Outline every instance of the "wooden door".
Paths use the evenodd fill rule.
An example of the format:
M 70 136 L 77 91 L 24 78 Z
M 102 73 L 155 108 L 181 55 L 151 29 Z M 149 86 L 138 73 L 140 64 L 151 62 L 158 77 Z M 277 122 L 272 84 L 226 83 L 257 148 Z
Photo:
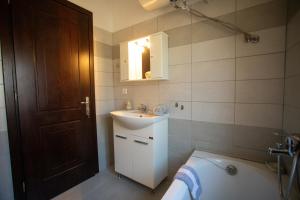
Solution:
M 27 199 L 48 199 L 87 179 L 98 172 L 97 145 L 95 117 L 94 90 L 92 16 L 90 12 L 63 0 L 12 0 L 12 21 L 15 56 L 19 119 L 22 141 L 26 194 Z M 85 104 L 88 97 L 90 104 Z

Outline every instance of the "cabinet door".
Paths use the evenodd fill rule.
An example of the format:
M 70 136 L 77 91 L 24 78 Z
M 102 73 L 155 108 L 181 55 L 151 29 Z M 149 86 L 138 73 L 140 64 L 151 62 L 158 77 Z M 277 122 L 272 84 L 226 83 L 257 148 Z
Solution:
M 116 133 L 114 135 L 114 146 L 115 166 L 115 171 L 128 177 L 132 177 L 132 169 L 131 150 L 132 142 L 130 142 L 130 136 L 126 134 L 122 134 Z
M 129 73 L 128 56 L 128 42 L 125 42 L 120 44 L 120 79 L 121 81 L 125 81 L 129 80 Z
M 145 138 L 134 136 L 132 137 L 133 145 L 132 143 L 133 149 L 132 159 L 133 161 L 133 179 L 147 186 L 152 188 L 154 183 L 154 168 L 153 163 L 154 165 L 153 158 L 153 145 L 152 140 Z
M 150 42 L 151 46 L 150 51 L 150 63 L 151 73 L 152 79 L 159 79 L 163 78 L 163 73 L 162 58 L 162 38 L 160 34 L 150 35 Z

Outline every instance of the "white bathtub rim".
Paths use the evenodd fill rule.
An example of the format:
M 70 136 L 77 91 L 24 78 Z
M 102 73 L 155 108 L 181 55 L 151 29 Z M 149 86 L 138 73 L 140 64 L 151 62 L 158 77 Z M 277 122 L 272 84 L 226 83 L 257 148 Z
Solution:
M 232 157 L 228 156 L 221 155 L 203 151 L 195 150 L 188 159 L 185 164 L 191 159 L 202 159 L 196 157 L 204 157 L 210 159 L 220 159 L 224 160 L 228 163 L 230 164 L 230 161 L 237 162 L 243 165 L 248 165 L 246 166 L 258 172 L 265 177 L 272 180 L 276 181 L 276 174 L 269 169 L 265 164 L 257 162 Z

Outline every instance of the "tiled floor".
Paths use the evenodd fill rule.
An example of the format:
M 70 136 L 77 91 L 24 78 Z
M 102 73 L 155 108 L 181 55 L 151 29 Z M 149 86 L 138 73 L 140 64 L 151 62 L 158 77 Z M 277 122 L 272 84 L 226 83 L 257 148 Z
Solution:
M 60 195 L 52 200 L 157 200 L 161 199 L 164 194 L 172 181 L 172 176 L 165 179 L 154 191 L 137 183 L 127 178 L 123 177 L 120 180 L 112 170 L 105 170 L 93 177 L 73 188 Z

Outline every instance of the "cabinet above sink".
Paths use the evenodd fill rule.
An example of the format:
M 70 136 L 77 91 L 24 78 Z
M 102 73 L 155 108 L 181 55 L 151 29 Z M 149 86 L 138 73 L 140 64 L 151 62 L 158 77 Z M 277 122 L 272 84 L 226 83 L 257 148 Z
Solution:
M 168 35 L 163 32 L 159 32 L 145 37 L 130 41 L 124 42 L 120 44 L 120 77 L 121 81 L 136 81 L 159 80 L 168 80 Z

